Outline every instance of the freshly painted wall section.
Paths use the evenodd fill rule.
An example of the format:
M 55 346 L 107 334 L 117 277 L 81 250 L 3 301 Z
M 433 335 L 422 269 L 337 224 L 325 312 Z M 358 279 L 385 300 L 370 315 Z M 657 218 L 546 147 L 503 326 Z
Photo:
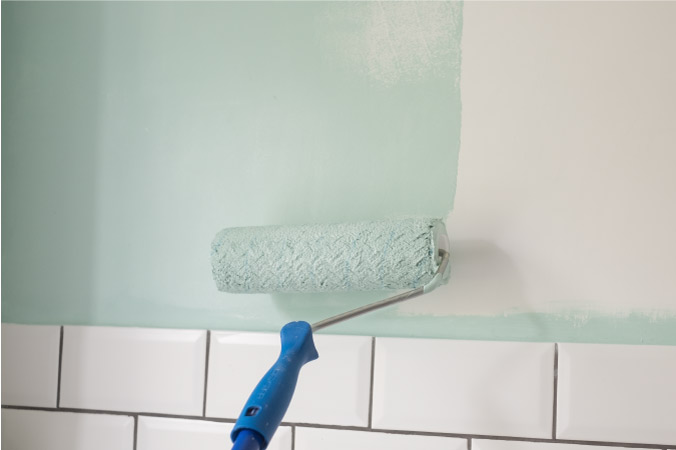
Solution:
M 3 320 L 7 322 L 245 328 L 276 328 L 291 318 L 268 296 L 226 295 L 215 290 L 209 258 L 211 240 L 220 229 L 231 226 L 345 221 L 407 215 L 444 217 L 453 205 L 460 132 L 459 71 L 462 3 L 296 2 L 86 2 L 82 3 L 3 3 Z

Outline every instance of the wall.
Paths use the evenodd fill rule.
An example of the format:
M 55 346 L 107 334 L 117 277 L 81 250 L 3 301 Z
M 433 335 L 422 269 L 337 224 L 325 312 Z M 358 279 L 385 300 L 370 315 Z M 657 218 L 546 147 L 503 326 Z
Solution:
M 449 220 L 454 237 L 461 241 L 484 240 L 498 247 L 516 272 L 521 290 L 507 290 L 501 299 L 467 289 L 460 292 L 463 297 L 477 295 L 474 306 L 460 305 L 460 313 L 498 313 L 511 306 L 542 310 L 558 307 L 592 306 L 608 312 L 638 309 L 656 313 L 676 310 L 676 242 L 672 232 L 676 227 L 676 181 L 671 170 L 676 164 L 676 142 L 676 91 L 672 82 L 676 77 L 676 31 L 671 25 L 676 15 L 676 5 L 630 3 L 473 3 L 466 6 L 462 76 L 463 108 L 462 151 L 455 209 Z
M 90 3 L 3 3 L 3 186 L 3 279 L 3 320 L 13 322 L 277 329 L 291 318 L 302 318 L 318 303 L 308 296 L 294 312 L 285 310 L 284 301 L 266 296 L 236 296 L 219 293 L 211 279 L 210 242 L 220 229 L 230 226 L 342 221 L 404 215 L 445 216 L 453 204 L 459 142 L 459 45 L 461 33 L 461 3 L 447 3 L 207 2 L 94 2 Z
M 455 240 L 452 283 L 443 291 L 400 308 L 413 317 L 462 315 L 466 318 L 446 323 L 461 330 L 456 335 L 617 342 L 676 342 L 676 277 L 676 240 L 672 234 L 676 226 L 676 178 L 672 175 L 676 162 L 676 91 L 672 82 L 676 77 L 676 5 L 672 3 L 558 2 L 470 2 L 464 8 L 462 80 L 463 110 L 462 141 L 455 209 L 449 217 L 449 233 Z
M 462 30 L 462 148 L 454 210 L 447 218 L 453 242 L 452 283 L 422 299 L 336 328 L 337 333 L 575 342 L 676 343 L 676 243 L 670 231 L 676 227 L 676 180 L 669 175 L 674 162 L 674 32 L 675 5 L 668 3 L 470 3 L 460 6 L 429 6 L 392 12 L 392 4 L 363 4 L 359 13 L 309 3 L 293 13 L 315 17 L 312 33 L 322 30 L 316 46 L 296 35 L 287 36 L 296 52 L 245 27 L 227 26 L 209 9 L 233 6 L 169 6 L 161 13 L 127 15 L 124 8 L 150 8 L 154 6 L 87 4 L 80 13 L 44 14 L 24 6 L 3 6 L 3 48 L 40 50 L 29 63 L 45 65 L 46 70 L 3 64 L 3 85 L 38 78 L 23 90 L 3 97 L 3 105 L 23 105 L 16 115 L 3 114 L 3 321 L 275 330 L 290 319 L 316 320 L 377 296 L 231 296 L 214 292 L 206 256 L 212 235 L 223 226 L 365 217 L 406 212 L 442 215 L 453 206 L 459 115 L 457 45 Z M 260 3 L 252 13 L 270 29 L 278 29 L 285 6 Z M 17 20 L 31 21 L 33 30 L 72 22 L 63 37 L 26 35 Z M 440 53 L 436 63 L 412 58 L 430 41 Z M 405 49 L 404 66 L 396 66 L 389 43 Z M 408 30 L 409 41 L 383 37 L 386 30 Z M 312 78 L 300 69 L 305 63 L 317 70 Z M 255 42 L 270 53 L 249 52 Z M 408 178 L 416 166 L 424 176 Z M 56 78 L 59 89 L 45 89 Z M 226 53 L 221 42 L 234 42 Z

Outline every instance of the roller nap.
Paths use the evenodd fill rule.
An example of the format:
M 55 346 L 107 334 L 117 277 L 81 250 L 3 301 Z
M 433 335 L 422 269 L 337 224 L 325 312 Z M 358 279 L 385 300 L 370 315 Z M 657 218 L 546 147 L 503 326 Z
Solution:
M 325 225 L 279 226 L 232 228 L 225 229 L 217 234 L 212 244 L 212 260 L 213 276 L 219 290 L 236 293 L 361 291 L 416 288 L 430 281 L 437 269 L 437 243 L 441 235 L 445 235 L 445 228 L 439 219 L 410 218 L 406 219 Z

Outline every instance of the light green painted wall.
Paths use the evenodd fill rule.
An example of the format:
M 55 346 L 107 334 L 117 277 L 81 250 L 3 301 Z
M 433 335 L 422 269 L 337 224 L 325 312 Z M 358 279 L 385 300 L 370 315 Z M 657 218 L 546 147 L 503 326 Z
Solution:
M 342 221 L 404 215 L 445 216 L 453 205 L 460 131 L 459 70 L 462 4 L 458 3 L 296 2 L 111 2 L 3 3 L 3 311 L 5 322 L 97 324 L 234 328 L 275 328 L 291 318 L 301 318 L 318 304 L 315 298 L 303 300 L 303 306 L 291 312 L 274 297 L 226 295 L 215 291 L 209 264 L 210 241 L 218 230 L 227 226 Z

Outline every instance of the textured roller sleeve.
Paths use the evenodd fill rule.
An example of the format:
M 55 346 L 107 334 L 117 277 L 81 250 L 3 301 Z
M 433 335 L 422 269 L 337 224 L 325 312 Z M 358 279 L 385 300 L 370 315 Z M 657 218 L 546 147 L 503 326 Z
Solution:
M 446 239 L 445 227 L 439 219 L 409 218 L 405 219 L 325 225 L 277 226 L 234 228 L 224 229 L 216 235 L 212 245 L 212 260 L 213 276 L 219 290 L 236 293 L 356 291 L 415 288 L 430 281 L 437 269 L 437 248 L 442 239 Z

